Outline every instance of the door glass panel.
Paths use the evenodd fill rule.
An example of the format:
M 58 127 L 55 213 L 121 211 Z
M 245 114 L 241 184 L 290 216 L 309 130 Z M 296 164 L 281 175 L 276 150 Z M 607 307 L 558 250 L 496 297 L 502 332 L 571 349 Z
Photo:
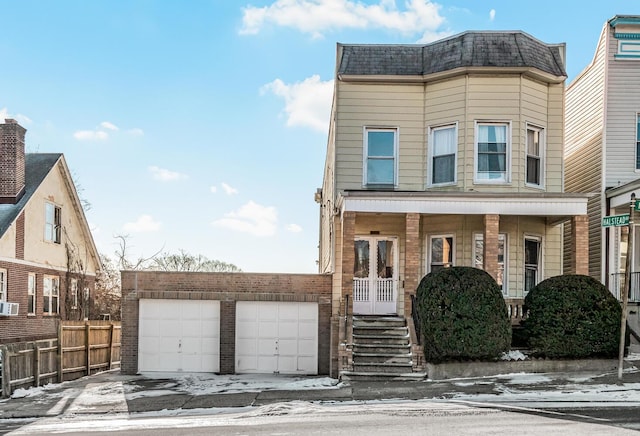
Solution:
M 354 266 L 354 278 L 369 278 L 369 261 L 370 257 L 369 248 L 369 241 L 363 240 L 357 240 L 354 244 L 355 257 Z
M 394 273 L 393 268 L 394 262 L 393 253 L 393 241 L 389 240 L 384 241 L 378 241 L 377 260 L 377 272 L 379 278 L 393 278 Z

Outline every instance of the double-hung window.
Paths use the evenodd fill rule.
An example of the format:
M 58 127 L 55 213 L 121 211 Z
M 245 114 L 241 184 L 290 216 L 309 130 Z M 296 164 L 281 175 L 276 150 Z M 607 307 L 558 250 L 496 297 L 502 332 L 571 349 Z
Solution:
M 7 270 L 5 269 L 0 269 L 0 301 L 2 301 L 6 302 L 7 300 Z
M 59 277 L 55 276 L 45 276 L 43 280 L 43 311 L 46 315 L 50 315 L 59 313 Z
M 497 283 L 501 288 L 504 295 L 508 293 L 506 272 L 507 246 L 507 235 L 504 233 L 499 233 L 498 238 L 498 252 L 497 256 L 498 270 L 496 280 Z M 480 269 L 484 269 L 484 236 L 481 232 L 474 234 L 474 266 Z
M 51 203 L 46 202 L 45 205 L 45 240 L 50 242 L 59 243 L 61 242 L 61 208 Z
M 365 158 L 364 173 L 364 185 L 369 186 L 394 187 L 396 182 L 396 162 L 398 135 L 398 130 L 394 128 L 365 128 L 365 135 L 364 154 Z
M 429 170 L 431 175 L 430 184 L 435 185 L 455 183 L 456 177 L 457 130 L 455 125 L 439 127 L 431 129 L 430 142 L 430 166 Z
M 525 259 L 524 272 L 524 292 L 527 293 L 539 282 L 540 276 L 541 243 L 540 237 L 530 236 L 525 237 L 524 255 Z
M 36 277 L 35 273 L 28 273 L 28 285 L 27 289 L 28 299 L 28 314 L 33 316 L 36 312 Z
M 454 239 L 453 235 L 434 235 L 429 238 L 429 272 L 437 271 L 437 270 L 453 266 L 454 260 Z
M 544 163 L 543 159 L 544 149 L 544 140 L 543 129 L 530 126 L 527 126 L 526 163 L 526 184 L 532 186 L 541 187 L 543 184 L 543 171 Z
M 77 309 L 78 307 L 78 286 L 77 279 L 71 279 L 70 282 L 71 305 L 72 310 L 73 309 Z
M 635 158 L 636 158 L 635 166 L 636 170 L 640 170 L 640 114 L 636 114 L 636 154 Z
M 475 149 L 476 153 L 475 174 L 474 181 L 482 183 L 504 183 L 509 181 L 509 151 L 510 145 L 509 136 L 509 123 L 494 123 L 478 122 L 476 125 L 476 142 Z

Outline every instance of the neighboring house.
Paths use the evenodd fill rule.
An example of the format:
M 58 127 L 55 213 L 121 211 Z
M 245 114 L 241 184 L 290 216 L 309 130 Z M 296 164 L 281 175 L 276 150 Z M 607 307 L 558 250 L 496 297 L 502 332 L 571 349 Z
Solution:
M 94 288 L 95 276 L 99 266 L 99 257 L 69 170 L 62 154 L 25 154 L 25 129 L 14 120 L 8 118 L 0 127 L 0 344 L 25 341 L 57 338 L 59 319 L 83 319 L 88 308 L 88 300 Z
M 588 204 L 589 222 L 589 274 L 601 281 L 618 297 L 622 288 L 627 254 L 628 226 L 603 227 L 602 218 L 611 215 L 629 214 L 631 194 L 635 193 L 640 200 L 640 16 L 618 15 L 607 21 L 603 26 L 592 62 L 567 86 L 565 101 L 565 188 L 567 192 L 594 193 Z M 636 247 L 631 257 L 632 291 L 630 296 L 632 302 L 640 302 L 640 234 L 636 225 L 635 230 Z
M 565 62 L 565 44 L 546 44 L 522 32 L 467 32 L 426 45 L 339 45 L 323 187 L 315 195 L 321 206 L 320 273 L 333 273 L 333 299 L 331 353 L 332 374 L 356 372 L 352 315 L 391 315 L 406 319 L 413 346 L 417 340 L 411 318 L 412 300 L 422 276 L 434 270 L 455 265 L 483 268 L 497 280 L 509 305 L 517 311 L 526 292 L 543 279 L 563 273 L 563 223 L 572 223 L 570 263 L 565 272 L 587 273 L 587 195 L 563 193 L 563 146 Z M 420 367 L 418 350 L 413 350 L 413 370 Z

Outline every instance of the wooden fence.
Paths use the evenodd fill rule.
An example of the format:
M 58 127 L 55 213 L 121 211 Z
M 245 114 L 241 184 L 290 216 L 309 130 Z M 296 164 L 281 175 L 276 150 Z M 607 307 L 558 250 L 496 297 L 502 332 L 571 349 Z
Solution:
M 119 368 L 120 364 L 121 330 L 121 322 L 109 321 L 60 321 L 58 338 L 0 346 L 0 353 L 2 397 L 8 397 L 16 389 L 75 379 L 102 371 Z

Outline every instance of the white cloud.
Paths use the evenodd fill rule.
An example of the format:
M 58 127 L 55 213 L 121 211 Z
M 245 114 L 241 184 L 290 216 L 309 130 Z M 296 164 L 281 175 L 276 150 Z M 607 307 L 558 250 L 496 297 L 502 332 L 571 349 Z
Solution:
M 210 188 L 210 192 L 212 193 L 216 193 L 217 191 L 217 187 L 215 186 L 211 186 Z
M 138 233 L 143 232 L 155 232 L 161 229 L 161 223 L 154 220 L 152 216 L 144 214 L 145 215 L 141 215 L 135 222 L 124 223 L 123 230 L 127 232 L 134 232 Z
M 77 131 L 73 134 L 74 138 L 80 141 L 87 141 L 98 140 L 102 141 L 107 140 L 109 135 L 106 132 L 97 130 L 81 130 Z
M 104 129 L 116 131 L 120 129 L 119 128 L 110 122 L 106 121 L 102 121 L 104 122 L 100 123 L 100 127 Z
M 164 181 L 175 181 L 185 179 L 187 178 L 187 175 L 177 172 L 155 166 L 151 166 L 147 168 L 152 175 L 155 180 Z
M 258 236 L 271 236 L 275 234 L 277 222 L 277 212 L 275 207 L 268 207 L 260 205 L 250 200 L 248 203 L 242 206 L 238 210 L 225 214 L 224 218 L 219 219 L 212 222 L 212 226 L 225 228 Z
M 290 232 L 295 233 L 299 233 L 303 230 L 301 226 L 292 223 L 287 226 L 287 230 Z
M 144 132 L 142 129 L 138 128 L 131 128 L 126 132 L 132 136 L 141 137 L 139 136 L 144 136 Z
M 427 0 L 408 0 L 404 3 L 405 10 L 398 10 L 395 0 L 381 0 L 376 4 L 366 4 L 360 1 L 346 0 L 276 0 L 272 5 L 261 7 L 248 6 L 243 9 L 243 25 L 240 30 L 240 34 L 258 34 L 265 25 L 270 23 L 278 26 L 295 28 L 301 32 L 311 34 L 314 38 L 322 37 L 324 31 L 346 28 L 367 30 L 372 29 L 382 29 L 396 31 L 406 35 L 422 33 L 429 31 L 434 32 L 445 20 L 439 13 L 440 5 Z
M 333 81 L 321 81 L 319 75 L 314 75 L 301 81 L 293 84 L 285 84 L 282 80 L 277 79 L 272 82 L 265 85 L 261 88 L 261 93 L 271 92 L 277 96 L 285 99 L 285 106 L 284 111 L 287 116 L 287 126 L 302 126 L 309 127 L 317 131 L 326 132 L 328 127 L 333 89 Z
M 221 185 L 223 189 L 227 195 L 233 195 L 238 194 L 238 190 L 237 189 L 232 187 L 226 183 L 223 182 Z
M 32 123 L 32 120 L 26 116 L 21 114 L 17 114 L 13 115 L 9 113 L 7 108 L 5 107 L 0 109 L 0 123 L 4 123 L 6 118 L 7 119 L 15 119 L 21 125 L 29 124 Z
M 490 22 L 491 21 L 493 22 L 495 18 L 496 13 L 495 9 L 491 9 L 489 13 Z

